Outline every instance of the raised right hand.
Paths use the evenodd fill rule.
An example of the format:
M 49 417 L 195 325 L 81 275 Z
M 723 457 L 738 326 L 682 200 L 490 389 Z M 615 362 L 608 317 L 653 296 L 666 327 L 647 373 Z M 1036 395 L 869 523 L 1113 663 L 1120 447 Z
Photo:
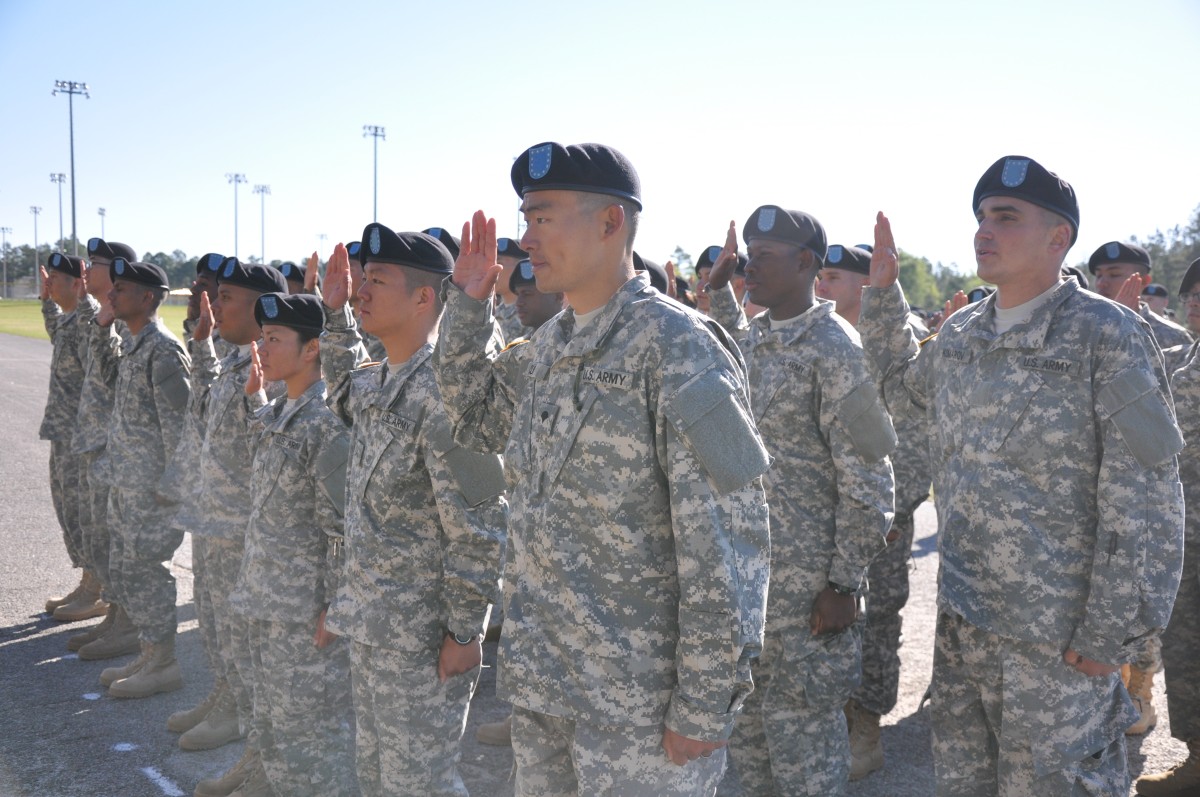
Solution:
M 726 240 L 720 254 L 710 270 L 706 284 L 714 290 L 721 290 L 728 284 L 735 272 L 738 260 L 737 253 L 737 239 L 736 222 L 731 220 L 727 233 Z M 704 287 L 698 286 L 698 290 Z
M 877 214 L 877 218 L 874 230 L 874 249 L 872 254 L 869 272 L 869 285 L 873 288 L 887 288 L 896 283 L 899 273 L 899 267 L 897 251 L 889 220 L 882 211 Z
M 335 246 L 327 264 L 326 277 L 322 301 L 333 310 L 341 310 L 349 300 L 352 289 L 352 280 L 348 253 L 344 244 L 339 243 Z M 317 257 L 315 251 L 309 261 L 309 271 L 315 275 L 315 261 Z
M 494 219 L 487 218 L 482 210 L 477 210 L 470 222 L 463 224 L 460 253 L 454 266 L 451 280 L 469 296 L 480 301 L 492 298 L 497 280 L 504 268 L 497 262 L 496 224 Z
M 247 396 L 253 396 L 263 389 L 263 372 L 257 342 L 251 342 L 250 355 L 251 359 L 248 376 L 244 390 Z
M 207 292 L 202 292 L 200 299 L 200 307 L 196 325 L 193 330 L 192 337 L 194 341 L 201 341 L 210 338 L 215 324 Z
M 49 275 L 45 267 L 40 265 L 39 266 L 40 277 L 39 288 L 39 299 L 42 301 L 46 301 L 50 298 L 48 284 Z
M 318 253 L 314 251 L 310 256 L 308 260 L 303 287 L 304 292 L 316 296 L 321 297 L 321 293 L 317 286 L 319 259 Z

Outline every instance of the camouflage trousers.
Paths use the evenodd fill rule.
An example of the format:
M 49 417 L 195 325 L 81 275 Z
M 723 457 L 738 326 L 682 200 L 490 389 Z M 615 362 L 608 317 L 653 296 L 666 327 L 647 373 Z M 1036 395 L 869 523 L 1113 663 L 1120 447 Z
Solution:
M 469 704 L 480 674 L 480 667 L 441 683 L 437 674 L 438 648 L 414 654 L 352 641 L 351 646 L 351 669 L 356 729 L 355 758 L 360 790 L 365 797 L 430 797 L 448 795 L 464 797 L 468 794 L 458 769 Z
M 62 530 L 65 547 L 73 568 L 90 568 L 85 544 L 80 514 L 82 497 L 77 459 L 70 451 L 70 442 L 51 441 L 49 464 L 50 486 L 53 506 Z
M 973 626 L 957 615 L 943 612 L 938 616 L 931 693 L 931 712 L 936 793 L 940 797 L 1025 797 L 1029 795 L 1079 795 L 1127 797 L 1130 786 L 1126 765 L 1124 730 L 1138 718 L 1117 674 L 1092 679 L 1062 662 L 1062 648 L 1005 639 Z
M 170 570 L 169 562 L 182 540 L 182 532 L 172 531 L 169 523 L 170 509 L 160 505 L 144 491 L 112 487 L 108 497 L 108 520 L 110 531 L 109 571 L 112 591 L 117 602 L 124 607 L 130 619 L 139 630 L 139 638 L 146 643 L 157 643 L 173 637 L 176 631 L 176 581 Z
M 314 623 L 288 623 L 249 619 L 249 634 L 253 671 L 253 725 L 265 773 L 275 794 L 291 797 L 356 797 L 358 793 L 354 771 L 353 746 L 353 715 L 351 698 L 349 646 L 345 639 L 338 639 L 321 650 L 313 642 Z
M 1142 642 L 1136 659 L 1132 662 L 1131 666 L 1148 673 L 1156 673 L 1163 669 L 1162 647 L 1163 643 L 1160 636 L 1154 635 L 1145 638 Z
M 1185 546 L 1182 576 L 1169 624 L 1162 635 L 1162 657 L 1165 670 L 1166 695 L 1172 736 L 1183 741 L 1200 740 L 1200 542 L 1188 542 Z
M 914 521 L 911 514 L 897 513 L 892 528 L 899 535 L 871 562 L 868 572 L 868 588 L 865 619 L 862 623 L 862 682 L 852 697 L 867 710 L 880 715 L 887 715 L 898 701 L 902 620 L 900 613 L 909 598 L 909 566 L 914 533 Z
M 856 625 L 841 633 L 812 637 L 806 628 L 779 632 L 768 631 L 761 656 L 751 663 L 755 686 L 735 724 L 730 750 L 745 797 L 771 796 L 844 795 L 848 783 L 850 755 L 844 704 L 860 681 L 861 637 Z
M 83 530 L 84 549 L 88 567 L 92 570 L 103 586 L 107 596 L 110 582 L 109 563 L 111 543 L 108 520 L 108 503 L 109 485 L 95 474 L 94 465 L 103 453 L 102 449 L 78 454 L 80 523 Z
M 220 656 L 217 624 L 209 582 L 208 565 L 207 537 L 201 535 L 191 534 L 193 572 L 193 598 L 202 645 L 209 668 L 213 675 L 217 686 L 227 684 Z
M 214 675 L 228 683 L 236 702 L 239 721 L 242 728 L 250 731 L 249 740 L 252 745 L 255 741 L 252 722 L 252 685 L 254 681 L 247 617 L 232 608 L 228 598 L 234 592 L 241 565 L 244 546 L 242 541 L 207 535 L 201 545 L 204 556 L 204 582 L 213 620 L 215 649 L 219 667 Z
M 512 735 L 516 775 L 515 797 L 573 797 L 577 795 L 616 795 L 667 797 L 688 795 L 703 796 L 713 795 L 724 771 L 726 757 L 724 749 L 718 749 L 708 758 L 700 758 L 681 767 L 670 761 L 662 746 L 663 726 L 594 726 L 513 706 Z

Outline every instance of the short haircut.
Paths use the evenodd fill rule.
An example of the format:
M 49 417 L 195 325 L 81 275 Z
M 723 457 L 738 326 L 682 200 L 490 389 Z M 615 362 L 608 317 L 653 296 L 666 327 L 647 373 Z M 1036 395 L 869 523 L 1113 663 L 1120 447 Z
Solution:
M 631 252 L 639 223 L 640 217 L 640 211 L 634 202 L 611 195 L 591 192 L 579 192 L 578 200 L 580 208 L 590 212 L 597 212 L 611 205 L 620 205 L 624 212 L 628 235 L 626 243 L 626 250 Z
M 442 285 L 445 279 L 445 274 L 437 273 L 411 267 L 403 267 L 407 292 L 410 296 L 417 290 L 424 287 L 432 288 L 435 299 L 435 308 L 439 313 L 443 307 L 442 294 Z
M 169 291 L 166 289 L 154 287 L 147 287 L 146 290 L 151 294 L 152 298 L 151 310 L 156 311 L 168 295 Z

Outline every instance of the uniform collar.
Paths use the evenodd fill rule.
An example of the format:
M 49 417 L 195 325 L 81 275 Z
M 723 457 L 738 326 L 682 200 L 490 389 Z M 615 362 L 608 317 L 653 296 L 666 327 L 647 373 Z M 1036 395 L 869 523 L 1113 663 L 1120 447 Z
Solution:
M 992 348 L 1037 349 L 1042 348 L 1050 326 L 1059 307 L 1079 291 L 1078 283 L 1071 278 L 1061 281 L 1048 298 L 1036 309 L 1028 322 L 1018 325 L 1001 335 L 995 334 L 995 305 L 997 294 L 993 293 L 968 312 L 962 321 L 955 320 L 950 326 L 963 334 L 989 341 Z
M 814 304 L 800 315 L 799 319 L 791 319 L 792 323 L 780 328 L 772 328 L 769 318 L 769 311 L 765 311 L 751 319 L 749 338 L 755 344 L 770 340 L 786 345 L 791 345 L 800 339 L 819 321 L 828 317 L 834 312 L 835 303 L 814 297 Z
M 160 318 L 156 318 L 144 326 L 137 334 L 132 336 L 129 340 L 125 354 L 128 356 L 138 349 L 145 340 L 151 336 L 158 334 L 160 327 L 164 328 Z
M 274 417 L 271 425 L 274 430 L 283 430 L 289 425 L 292 419 L 298 415 L 303 407 L 314 400 L 324 400 L 326 393 L 326 385 L 323 379 L 318 379 L 298 397 L 293 405 L 285 410 L 287 399 L 286 394 L 275 402 L 272 406 Z
M 405 362 L 398 364 L 392 364 L 389 360 L 384 360 L 384 367 L 380 368 L 375 378 L 379 380 L 378 385 L 381 389 L 380 394 L 382 406 L 391 406 L 400 394 L 411 375 L 431 357 L 434 349 L 434 343 L 426 343 L 420 348 Z M 394 370 L 389 379 L 388 375 L 388 369 Z
M 555 333 L 561 345 L 569 344 L 573 354 L 580 354 L 597 349 L 607 340 L 617 320 L 626 306 L 634 302 L 651 299 L 651 292 L 656 292 L 650 285 L 649 277 L 643 272 L 637 272 L 612 296 L 599 313 L 583 331 L 573 337 L 575 318 L 574 311 L 561 313 L 557 320 L 548 323 L 555 323 Z

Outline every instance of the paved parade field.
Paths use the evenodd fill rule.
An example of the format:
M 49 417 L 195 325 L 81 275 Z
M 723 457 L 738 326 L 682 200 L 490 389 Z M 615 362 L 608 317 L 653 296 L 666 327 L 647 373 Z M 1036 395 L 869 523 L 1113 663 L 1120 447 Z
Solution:
M 97 676 L 110 662 L 82 662 L 65 650 L 65 640 L 84 624 L 59 625 L 41 611 L 46 598 L 71 590 L 78 578 L 69 566 L 51 504 L 47 474 L 49 444 L 36 439 L 46 396 L 50 347 L 47 341 L 0 334 L 0 387 L 5 398 L 3 444 L 0 448 L 0 537 L 7 547 L 0 561 L 0 779 L 0 797 L 153 797 L 191 794 L 197 780 L 223 771 L 240 756 L 240 744 L 199 754 L 180 751 L 164 723 L 169 712 L 194 705 L 207 694 L 212 681 L 204 665 L 191 597 L 190 541 L 185 539 L 172 564 L 179 586 L 178 656 L 185 680 L 184 690 L 141 700 L 119 701 L 105 697 Z M 933 794 L 927 713 L 917 710 L 931 669 L 937 559 L 932 506 L 919 510 L 912 562 L 912 596 L 906 610 L 900 704 L 884 721 L 885 769 L 850 787 L 850 795 L 899 797 Z M 503 718 L 508 708 L 494 697 L 494 669 L 486 669 L 471 710 L 461 769 L 472 795 L 506 797 L 513 794 L 510 750 L 476 745 L 473 731 L 479 723 Z M 1162 769 L 1183 757 L 1185 746 L 1169 738 L 1160 678 L 1155 679 L 1159 726 L 1144 738 L 1131 740 L 1129 748 L 1132 773 Z M 721 794 L 736 794 L 735 776 L 731 775 Z M 494 664 L 495 644 L 485 647 L 485 663 Z

